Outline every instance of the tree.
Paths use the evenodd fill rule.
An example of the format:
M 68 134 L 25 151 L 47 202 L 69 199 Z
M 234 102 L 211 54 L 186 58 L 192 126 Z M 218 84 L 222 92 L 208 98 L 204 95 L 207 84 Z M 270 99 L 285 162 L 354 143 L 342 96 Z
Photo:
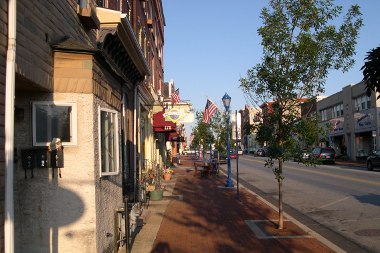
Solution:
M 262 38 L 263 53 L 262 62 L 247 71 L 247 77 L 241 79 L 240 86 L 248 99 L 255 107 L 273 101 L 270 105 L 272 112 L 265 117 L 269 124 L 262 124 L 257 128 L 256 141 L 269 143 L 269 156 L 266 165 L 273 170 L 279 185 L 279 229 L 283 229 L 282 192 L 282 183 L 283 179 L 282 164 L 290 157 L 289 152 L 295 149 L 296 142 L 292 135 L 300 131 L 306 141 L 311 135 L 311 141 L 316 141 L 311 129 L 305 128 L 301 129 L 302 123 L 306 119 L 302 119 L 300 109 L 305 97 L 315 103 L 317 94 L 324 92 L 324 84 L 330 69 L 341 69 L 346 72 L 354 63 L 355 46 L 359 30 L 362 25 L 361 14 L 357 5 L 351 6 L 339 28 L 330 23 L 342 13 L 342 7 L 334 5 L 331 0 L 271 0 L 268 9 L 264 7 L 261 13 L 263 24 L 257 31 Z M 278 166 L 274 166 L 274 160 L 278 160 Z M 309 121 L 310 125 L 314 121 Z M 315 120 L 313 124 L 317 124 Z
M 194 149 L 197 148 L 199 149 L 202 146 L 206 149 L 205 147 L 209 147 L 210 139 L 211 137 L 211 143 L 215 145 L 215 149 L 224 154 L 226 154 L 227 137 L 227 133 L 226 120 L 224 115 L 218 110 L 214 112 L 214 113 L 210 119 L 209 123 L 203 123 L 203 111 L 196 111 L 196 117 L 195 115 L 196 122 L 196 126 L 192 130 L 191 135 L 195 135 L 190 147 Z M 230 125 L 230 142 L 232 142 L 232 128 Z M 210 126 L 212 129 L 212 133 L 210 136 L 209 130 Z
M 367 96 L 371 96 L 372 92 L 380 92 L 380 86 L 379 82 L 380 78 L 380 47 L 375 48 L 377 49 L 373 49 L 367 53 L 365 60 L 367 60 L 361 69 L 363 72 L 364 80 L 366 84 L 367 94 Z M 377 98 L 378 99 L 380 98 L 380 94 Z

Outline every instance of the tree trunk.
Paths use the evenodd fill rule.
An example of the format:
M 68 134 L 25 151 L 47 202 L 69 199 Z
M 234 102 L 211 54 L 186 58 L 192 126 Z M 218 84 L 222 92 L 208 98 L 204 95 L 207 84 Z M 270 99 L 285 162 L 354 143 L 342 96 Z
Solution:
M 283 214 L 282 197 L 282 161 L 283 160 L 279 159 L 279 171 L 278 175 L 279 189 L 279 218 L 278 229 L 283 229 Z

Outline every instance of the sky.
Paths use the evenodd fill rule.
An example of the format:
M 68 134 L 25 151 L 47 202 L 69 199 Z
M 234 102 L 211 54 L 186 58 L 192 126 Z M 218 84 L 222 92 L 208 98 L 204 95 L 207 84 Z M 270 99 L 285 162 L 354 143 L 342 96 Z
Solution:
M 239 87 L 239 79 L 246 76 L 247 71 L 257 64 L 262 62 L 262 53 L 261 38 L 256 31 L 262 24 L 262 20 L 259 16 L 262 8 L 269 6 L 269 1 L 263 0 L 238 0 L 234 1 L 220 0 L 162 0 L 165 21 L 163 58 L 164 64 L 164 81 L 168 82 L 173 78 L 175 89 L 179 88 L 180 99 L 192 104 L 195 110 L 204 111 L 208 96 L 220 109 L 224 110 L 221 99 L 226 92 L 231 96 L 231 103 L 230 107 L 233 112 L 244 109 L 245 105 L 253 106 L 246 101 L 243 93 Z M 355 64 L 348 72 L 336 71 L 331 70 L 325 84 L 325 93 L 320 95 L 329 96 L 338 92 L 347 85 L 359 83 L 363 78 L 361 68 L 364 64 L 364 59 L 368 51 L 380 45 L 380 33 L 378 28 L 380 23 L 380 0 L 336 0 L 334 3 L 343 7 L 342 17 L 351 5 L 359 3 L 364 25 L 361 29 L 356 47 Z M 185 123 L 186 135 L 188 138 L 195 123 Z

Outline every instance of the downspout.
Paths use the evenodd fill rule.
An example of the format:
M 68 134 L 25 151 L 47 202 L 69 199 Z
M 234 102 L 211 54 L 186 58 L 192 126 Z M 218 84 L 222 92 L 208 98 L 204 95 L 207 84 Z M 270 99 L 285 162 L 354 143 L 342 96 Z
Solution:
M 6 174 L 5 189 L 5 204 L 4 227 L 4 253 L 14 253 L 14 200 L 13 187 L 14 143 L 14 112 L 15 80 L 15 69 L 16 47 L 16 22 L 17 0 L 8 0 L 8 43 L 6 69 L 6 85 L 5 108 L 5 165 L 6 169 L 5 174 Z
M 137 104 L 138 106 L 137 99 L 137 90 L 139 86 L 145 82 L 147 82 L 151 79 L 151 75 L 149 75 L 148 78 L 145 79 L 136 85 L 134 89 L 134 157 L 133 155 L 134 163 L 134 178 L 137 179 L 137 139 L 138 130 L 137 127 Z M 135 186 L 134 189 L 135 191 Z

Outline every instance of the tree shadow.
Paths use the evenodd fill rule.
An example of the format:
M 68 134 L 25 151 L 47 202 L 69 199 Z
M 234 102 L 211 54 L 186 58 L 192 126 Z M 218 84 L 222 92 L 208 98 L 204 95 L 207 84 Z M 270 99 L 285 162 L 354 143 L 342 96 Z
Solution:
M 154 248 L 153 248 L 151 252 L 154 253 L 170 253 L 174 252 L 170 249 L 170 247 L 168 243 L 159 243 L 157 244 L 156 244 Z
M 378 206 L 380 207 L 380 195 L 376 194 L 369 194 L 361 196 L 353 195 L 360 203 L 369 204 L 373 205 Z
M 254 250 L 256 252 L 291 252 L 297 248 L 300 239 L 281 239 L 260 240 L 246 223 L 245 220 L 269 220 L 273 221 L 278 220 L 278 213 L 245 189 L 240 188 L 239 193 L 239 199 L 237 199 L 237 188 L 225 188 L 227 177 L 223 175 L 219 177 L 201 177 L 200 174 L 194 175 L 194 170 L 177 170 L 178 173 L 187 175 L 178 178 L 172 195 L 183 195 L 183 201 L 177 200 L 173 200 L 168 206 L 164 214 L 164 218 L 162 222 L 151 252 L 226 252 L 245 252 Z

